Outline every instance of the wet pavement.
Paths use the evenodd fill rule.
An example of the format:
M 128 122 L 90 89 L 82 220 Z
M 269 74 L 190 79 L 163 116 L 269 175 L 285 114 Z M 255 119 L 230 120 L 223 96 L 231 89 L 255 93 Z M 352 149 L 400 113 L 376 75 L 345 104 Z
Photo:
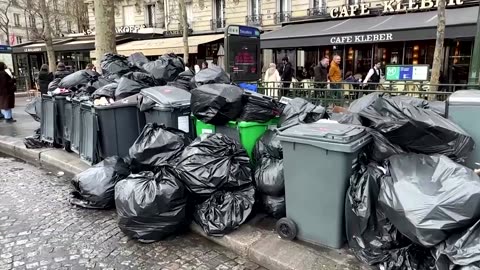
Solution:
M 190 233 L 176 237 L 170 240 L 149 244 L 141 244 L 126 237 L 117 227 L 115 211 L 100 211 L 83 209 L 72 206 L 68 201 L 70 188 L 67 176 L 57 177 L 33 166 L 10 158 L 0 157 L 0 238 L 0 270 L 21 269 L 189 269 L 265 269 L 199 236 Z
M 25 108 L 26 104 L 30 101 L 27 97 L 23 97 L 19 98 L 16 98 L 16 106 L 13 111 L 13 117 L 18 121 L 15 123 L 7 123 L 2 119 L 0 122 L 0 135 L 4 135 L 8 136 L 25 138 L 24 137 L 33 135 L 35 129 L 40 128 L 40 123 L 35 121 L 32 117 L 25 112 Z

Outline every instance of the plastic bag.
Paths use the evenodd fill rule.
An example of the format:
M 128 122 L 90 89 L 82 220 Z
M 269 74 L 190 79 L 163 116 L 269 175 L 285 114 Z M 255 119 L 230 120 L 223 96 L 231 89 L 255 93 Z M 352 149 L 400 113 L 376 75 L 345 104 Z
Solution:
M 144 54 L 140 52 L 138 52 L 131 54 L 128 58 L 128 60 L 131 64 L 136 66 L 140 68 L 145 64 L 149 62 L 149 61 L 145 56 Z
M 35 130 L 35 134 L 33 136 L 29 136 L 25 138 L 24 139 L 24 144 L 27 149 L 36 149 L 52 147 L 53 146 L 49 143 L 43 142 L 41 139 L 41 132 L 40 128 L 39 128 Z
M 255 202 L 255 188 L 251 185 L 235 191 L 219 191 L 213 194 L 211 197 L 201 204 L 197 206 L 194 215 L 195 220 L 203 229 L 208 235 L 218 236 L 222 236 L 233 231 L 245 222 L 251 213 Z
M 281 127 L 289 127 L 301 123 L 312 123 L 317 121 L 323 118 L 326 112 L 325 108 L 320 105 L 316 106 L 304 99 L 300 98 L 294 98 L 287 104 L 280 118 L 279 125 Z
M 143 89 L 154 86 L 158 85 L 158 82 L 154 78 L 147 74 L 139 72 L 133 72 L 125 75 L 120 79 L 116 90 L 115 91 L 115 99 L 117 100 L 125 98 L 139 93 Z
M 280 109 L 277 103 L 273 98 L 259 94 L 247 91 L 244 91 L 244 106 L 242 112 L 238 118 L 239 120 L 244 121 L 262 122 L 266 122 L 280 115 Z
M 49 83 L 48 87 L 48 91 L 51 92 L 55 91 L 59 86 L 58 86 L 62 79 L 60 78 L 56 78 L 58 79 L 55 79 L 51 82 Z
M 263 194 L 261 196 L 261 204 L 264 212 L 269 215 L 277 219 L 278 219 L 282 218 L 286 216 L 286 209 L 285 196 L 276 197 Z
M 392 96 L 391 99 L 396 101 L 398 102 L 402 102 L 407 103 L 413 106 L 420 108 L 427 108 L 429 107 L 429 103 L 427 100 L 409 96 L 400 95 L 396 96 Z
M 471 170 L 454 162 L 445 156 L 439 155 L 429 156 L 421 154 L 407 154 L 393 156 L 388 159 L 388 173 L 383 182 L 379 195 L 379 202 L 386 215 L 400 232 L 414 242 L 427 247 L 432 247 L 444 241 L 451 233 L 470 225 L 480 218 L 480 178 Z
M 71 182 L 74 189 L 72 193 L 73 197 L 70 202 L 75 205 L 86 208 L 99 209 L 107 209 L 115 207 L 114 194 L 115 186 L 117 182 L 127 177 L 130 173 L 129 168 L 122 158 L 116 157 L 109 157 L 96 165 L 78 174 L 73 178 Z
M 35 121 L 40 122 L 41 118 L 41 108 L 42 104 L 41 101 L 41 97 L 35 97 L 26 105 L 25 112 L 31 116 Z
M 164 55 L 155 61 L 150 62 L 143 65 L 143 69 L 152 75 L 155 79 L 160 81 L 164 86 L 168 82 L 174 81 L 177 76 L 181 73 L 185 71 L 185 66 L 182 58 L 179 57 L 172 53 L 173 54 Z
M 432 111 L 427 109 L 418 108 L 403 102 L 399 102 L 389 98 L 379 98 L 370 106 L 359 113 L 367 125 L 380 132 L 391 142 L 398 145 L 408 151 L 427 154 L 442 154 L 447 156 L 460 162 L 467 157 L 469 153 L 473 150 L 475 144 L 471 136 L 453 122 L 440 116 Z
M 77 89 L 83 85 L 86 85 L 91 82 L 96 81 L 98 77 L 97 73 L 92 71 L 92 72 L 85 70 L 81 70 L 70 74 L 62 79 L 58 85 L 59 88 L 64 88 L 69 89 L 73 88 Z
M 211 66 L 211 67 L 204 69 L 200 70 L 191 80 L 191 88 L 194 89 L 202 85 L 209 84 L 228 84 L 232 83 L 228 75 L 221 67 L 215 66 Z
M 110 98 L 114 98 L 115 96 L 115 92 L 118 86 L 118 83 L 111 83 L 97 89 L 93 94 L 93 98 L 95 99 L 103 97 Z
M 244 148 L 236 141 L 222 134 L 203 134 L 194 141 L 185 149 L 177 166 L 180 178 L 191 192 L 197 195 L 208 196 L 221 189 L 230 188 L 237 188 L 252 183 L 252 178 L 249 158 Z
M 181 89 L 189 91 L 192 89 L 190 84 L 191 82 L 191 80 L 195 74 L 190 69 L 179 74 L 179 76 L 172 82 L 168 82 L 167 85 L 173 86 Z
M 406 153 L 401 147 L 392 143 L 379 132 L 372 129 L 368 129 L 369 134 L 373 137 L 373 143 L 369 144 L 368 148 L 368 155 L 370 159 L 380 163 L 386 159 L 394 155 L 398 154 L 402 154 Z
M 428 109 L 429 107 L 429 109 L 443 117 L 447 116 L 446 115 L 446 103 L 442 101 L 429 101 Z
M 475 224 L 463 232 L 452 235 L 447 240 L 436 247 L 436 259 L 437 257 L 436 265 L 438 270 L 463 269 L 461 270 L 476 269 L 480 269 L 480 221 L 477 221 Z
M 96 89 L 98 89 L 112 83 L 118 83 L 117 81 L 104 77 L 98 77 L 96 81 L 91 82 L 89 85 Z
M 143 172 L 131 175 L 126 179 L 119 182 L 115 189 L 115 202 L 119 219 L 118 223 L 119 227 L 127 236 L 145 243 L 149 243 L 164 239 L 175 234 L 185 227 L 187 214 L 186 208 L 187 204 L 187 193 L 183 185 L 177 178 L 172 168 L 168 167 L 164 167 L 155 175 L 151 172 Z
M 384 95 L 383 93 L 379 92 L 375 92 L 370 94 L 369 94 L 362 97 L 358 99 L 353 101 L 349 106 L 348 111 L 354 113 L 358 113 L 362 111 L 371 105 L 380 97 Z
M 204 85 L 191 91 L 192 96 L 191 99 L 191 110 L 196 118 L 206 123 L 217 125 L 224 125 L 232 120 L 236 120 L 242 111 L 243 107 L 243 90 L 237 86 L 222 84 L 210 84 L 208 85 Z
M 255 181 L 257 190 L 264 194 L 272 196 L 280 196 L 284 195 L 285 189 L 284 182 L 283 149 L 275 131 L 268 130 L 257 143 L 254 150 L 255 170 Z
M 121 55 L 109 53 L 108 53 L 103 56 L 100 63 L 101 67 L 103 76 L 105 76 L 109 77 L 112 75 L 121 76 L 131 71 L 135 71 L 139 69 L 137 68 L 132 68 L 126 57 Z
M 190 144 L 191 141 L 187 134 L 180 130 L 172 128 L 165 127 L 165 125 L 159 125 L 155 123 L 148 123 L 144 128 L 142 132 L 129 150 L 129 155 L 131 164 L 135 171 L 139 171 L 146 170 L 150 171 L 161 165 L 171 164 L 175 164 L 185 147 Z
M 393 269 L 397 270 L 402 269 L 409 270 L 434 269 L 434 262 L 433 258 L 429 252 L 423 248 L 415 245 L 398 231 L 386 217 L 383 211 L 379 206 L 377 201 L 384 174 L 384 169 L 374 162 L 367 165 L 365 156 L 360 156 L 360 160 L 356 165 L 354 172 L 350 179 L 350 186 L 347 192 L 345 204 L 345 212 L 346 234 L 349 246 L 358 259 L 367 264 L 376 266 L 380 269 Z

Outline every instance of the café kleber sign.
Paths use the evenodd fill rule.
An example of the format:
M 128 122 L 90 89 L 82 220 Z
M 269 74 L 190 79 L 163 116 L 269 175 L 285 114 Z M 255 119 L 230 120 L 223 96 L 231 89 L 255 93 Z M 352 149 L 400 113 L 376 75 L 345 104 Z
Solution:
M 346 5 L 338 7 L 332 8 L 330 11 L 330 16 L 333 18 L 343 18 L 359 16 L 366 15 L 370 15 L 371 9 L 381 9 L 381 13 L 386 14 L 397 13 L 409 11 L 429 10 L 438 6 L 438 0 L 410 0 L 406 1 L 390 0 L 386 0 L 379 3 L 364 3 L 353 5 Z M 463 5 L 464 0 L 446 0 L 447 7 L 458 6 Z
M 353 35 L 339 36 L 335 36 L 330 38 L 330 43 L 333 44 L 352 44 L 356 43 L 375 42 L 384 42 L 393 41 L 394 38 L 392 33 L 377 33 L 375 34 L 363 34 Z

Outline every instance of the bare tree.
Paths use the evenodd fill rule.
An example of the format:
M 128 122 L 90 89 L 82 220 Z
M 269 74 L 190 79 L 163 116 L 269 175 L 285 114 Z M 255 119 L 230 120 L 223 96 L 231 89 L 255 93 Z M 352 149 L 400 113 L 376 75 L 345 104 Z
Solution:
M 188 39 L 189 29 L 187 12 L 186 7 L 185 0 L 179 0 L 179 4 L 180 20 L 183 32 L 183 40 L 184 52 L 183 56 L 185 64 L 186 63 L 188 63 L 189 59 L 189 48 Z
M 0 31 L 2 31 L 6 36 L 6 41 L 7 45 L 10 45 L 10 39 L 9 41 L 10 33 L 9 29 L 10 27 L 10 20 L 8 16 L 9 11 L 13 4 L 13 0 L 1 0 L 0 3 Z
M 438 19 L 436 41 L 436 45 L 434 53 L 434 57 L 432 67 L 431 78 L 430 85 L 431 83 L 430 91 L 437 91 L 439 82 L 440 75 L 440 71 L 443 61 L 445 29 L 446 20 L 445 15 L 446 0 L 438 0 L 438 16 L 437 14 Z
M 115 0 L 94 0 L 95 18 L 95 41 L 96 53 L 97 65 L 100 64 L 100 61 L 105 53 L 116 53 L 116 43 L 115 20 Z
M 51 70 L 55 70 L 56 68 L 56 61 L 55 52 L 53 46 L 53 39 L 51 21 L 50 10 L 46 0 L 39 0 L 39 12 L 43 20 L 43 30 L 44 28 L 43 38 L 45 42 L 46 46 L 48 63 L 49 63 L 49 69 Z

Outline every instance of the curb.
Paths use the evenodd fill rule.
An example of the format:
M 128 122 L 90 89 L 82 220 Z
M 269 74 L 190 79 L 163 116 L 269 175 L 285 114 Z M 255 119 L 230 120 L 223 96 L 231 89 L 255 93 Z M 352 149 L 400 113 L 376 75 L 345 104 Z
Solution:
M 347 269 L 351 270 L 356 269 L 362 270 L 369 269 L 366 265 L 361 264 L 352 254 L 348 253 L 344 250 L 336 250 L 319 247 L 311 247 L 292 241 L 287 241 L 280 238 L 274 231 L 258 228 L 249 224 L 245 224 L 235 231 L 222 237 L 215 237 L 207 236 L 200 226 L 193 222 L 190 229 L 195 233 L 202 236 L 219 245 L 229 249 L 238 254 L 245 257 L 267 269 L 274 270 L 307 270 L 330 269 Z M 22 139 L 0 135 L 0 152 L 38 166 L 57 169 L 68 174 L 74 175 L 91 167 L 85 163 L 77 156 L 60 149 L 27 149 L 24 145 Z

